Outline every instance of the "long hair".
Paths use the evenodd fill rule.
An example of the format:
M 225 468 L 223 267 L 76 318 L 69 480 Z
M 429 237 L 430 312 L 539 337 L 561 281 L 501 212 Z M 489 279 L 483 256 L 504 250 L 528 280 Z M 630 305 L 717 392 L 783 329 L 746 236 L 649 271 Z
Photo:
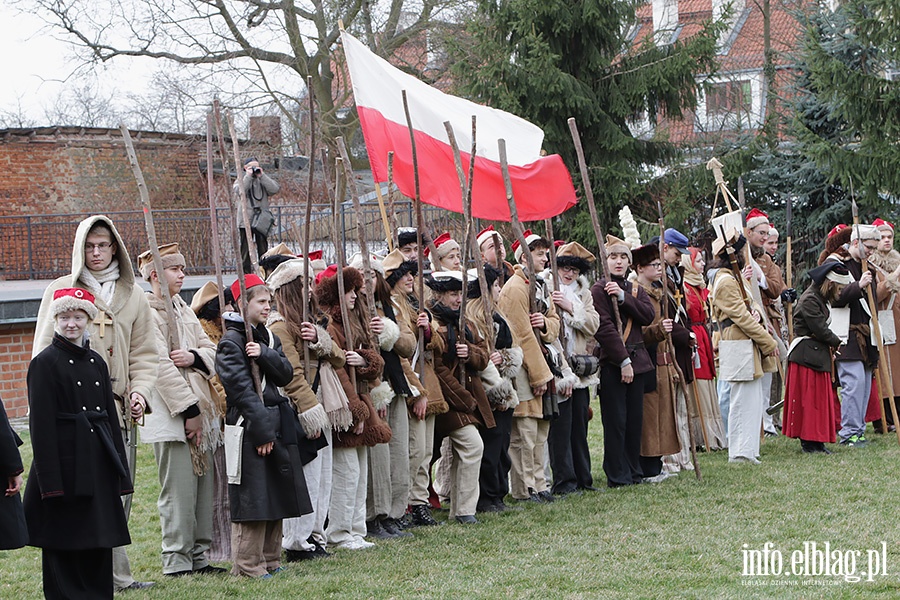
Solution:
M 707 267 L 707 271 L 711 269 L 723 269 L 730 270 L 732 265 L 728 254 L 724 251 L 713 259 Z M 743 251 L 734 252 L 737 260 L 738 268 L 742 271 L 746 264 L 745 255 Z
M 387 304 L 391 301 L 392 289 L 380 272 L 375 271 L 374 294 L 375 302 L 380 302 L 383 306 Z
M 301 324 L 303 320 L 303 310 L 302 293 L 303 285 L 301 277 L 281 286 L 274 294 L 277 310 L 284 318 L 289 331 L 297 338 L 301 338 Z M 309 309 L 310 321 L 314 320 L 318 312 L 314 295 L 310 289 L 309 298 Z
M 847 286 L 833 281 L 826 278 L 819 286 L 819 292 L 823 299 L 830 305 L 836 301 L 845 288 Z
M 353 338 L 356 347 L 363 347 L 370 348 L 368 328 L 368 320 L 369 310 L 366 296 L 362 288 L 356 288 L 357 298 L 353 309 L 348 310 L 348 316 L 350 323 L 344 323 L 345 332 L 348 326 Z M 354 348 L 347 348 L 348 351 Z

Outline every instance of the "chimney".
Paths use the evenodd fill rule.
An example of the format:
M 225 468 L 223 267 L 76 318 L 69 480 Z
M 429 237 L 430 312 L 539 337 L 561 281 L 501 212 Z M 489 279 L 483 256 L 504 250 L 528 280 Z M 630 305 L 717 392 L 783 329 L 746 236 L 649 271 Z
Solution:
M 276 165 L 276 159 L 280 159 L 282 152 L 282 138 L 280 122 L 280 116 L 250 116 L 249 121 L 249 152 L 248 156 L 253 155 L 257 157 L 261 164 L 268 165 Z

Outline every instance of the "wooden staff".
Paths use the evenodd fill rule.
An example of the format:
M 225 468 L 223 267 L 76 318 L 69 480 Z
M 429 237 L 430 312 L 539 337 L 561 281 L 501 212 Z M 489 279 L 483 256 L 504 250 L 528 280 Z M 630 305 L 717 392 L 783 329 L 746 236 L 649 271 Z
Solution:
M 550 267 L 552 283 L 552 292 L 559 292 L 559 277 L 557 257 L 552 220 L 553 219 L 549 218 L 544 220 L 546 233 L 550 242 L 549 254 L 550 262 Z M 568 359 L 567 341 L 565 333 L 565 326 L 561 319 L 559 334 L 559 339 L 561 344 L 563 357 Z
M 390 226 L 382 191 L 381 190 L 380 183 L 375 182 L 375 191 L 385 233 L 385 238 L 388 245 L 388 250 L 391 251 L 395 248 L 394 239 Z
M 461 261 L 463 277 L 463 291 L 458 326 L 458 330 L 464 339 L 466 320 L 466 312 L 468 289 L 468 279 L 466 267 L 471 244 L 470 230 L 471 226 L 471 211 L 472 179 L 474 175 L 474 168 L 476 152 L 476 117 L 472 115 L 472 146 L 470 156 L 470 167 L 468 180 L 463 171 L 461 155 L 452 125 L 448 120 L 443 123 L 447 132 L 453 155 L 461 190 L 461 201 L 465 223 L 463 241 L 461 248 Z M 459 379 L 461 384 L 465 384 L 465 369 L 459 369 Z M 492 313 L 488 313 L 488 323 L 492 323 Z
M 394 152 L 389 150 L 387 160 L 387 169 L 388 173 L 387 184 L 388 203 L 390 226 L 389 240 L 391 240 L 393 244 L 392 248 L 399 246 L 399 233 L 394 202 L 393 187 L 393 170 Z
M 689 396 L 684 373 L 677 361 L 675 349 L 671 334 L 663 330 L 668 354 L 678 380 L 677 382 L 682 392 L 685 413 L 687 420 L 691 457 L 697 480 L 702 480 L 696 453 L 696 447 L 693 432 L 693 425 L 687 403 Z M 659 239 L 658 244 L 659 258 L 662 264 L 662 295 L 661 299 L 662 317 L 665 321 L 669 319 L 669 299 L 667 267 L 664 254 L 665 242 L 664 237 L 665 229 L 661 203 L 657 202 L 659 217 L 658 221 L 659 231 Z M 670 393 L 674 393 L 674 397 L 677 404 L 678 395 L 670 384 Z M 708 449 L 708 442 L 705 438 L 706 435 L 701 416 L 701 427 L 703 431 L 705 441 Z M 699 410 L 699 399 L 695 397 Z
M 343 275 L 344 264 L 346 259 L 342 242 L 342 236 L 343 232 L 340 225 L 340 208 L 346 192 L 346 182 L 341 157 L 335 157 L 335 189 L 333 209 L 333 226 L 337 274 L 336 272 L 339 303 L 345 338 L 345 346 L 348 351 L 356 349 L 350 320 L 349 311 L 344 299 L 346 292 Z M 349 373 L 352 386 L 358 391 L 355 367 L 351 366 Z
M 342 160 L 345 180 L 347 182 L 356 215 L 357 233 L 359 248 L 362 258 L 366 297 L 370 320 L 378 317 L 374 294 L 375 282 L 375 272 L 371 264 L 371 256 L 368 250 L 363 214 L 349 156 L 343 138 L 338 135 L 336 142 Z M 379 346 L 377 336 L 368 328 L 370 336 L 371 347 L 377 350 Z
M 302 239 L 303 271 L 301 295 L 302 305 L 302 322 L 309 322 L 310 287 L 308 275 L 310 267 L 309 257 L 309 248 L 312 202 L 314 179 L 315 139 L 315 100 L 311 77 L 307 77 L 307 83 L 309 110 L 310 143 L 305 214 Z M 309 377 L 311 366 L 309 343 L 305 340 L 302 341 L 304 356 L 304 374 Z
M 601 228 L 597 214 L 593 193 L 580 136 L 574 117 L 570 117 L 567 121 L 576 151 L 581 177 L 595 235 L 597 239 L 602 273 L 607 282 L 612 281 L 608 265 L 605 244 L 606 239 Z M 622 333 L 622 322 L 617 301 L 611 301 L 612 312 L 618 330 Z
M 221 259 L 219 248 L 219 239 L 217 215 L 217 210 L 214 191 L 213 156 L 212 140 L 211 138 L 213 114 L 211 112 L 207 114 L 206 149 L 207 165 L 207 185 L 210 209 L 211 241 L 216 280 L 220 314 L 225 304 L 224 299 L 224 287 L 222 274 Z
M 402 100 L 410 138 L 414 178 L 415 196 L 414 201 L 416 217 L 417 243 L 417 292 L 419 304 L 418 308 L 419 314 L 425 310 L 424 273 L 424 242 L 423 231 L 425 226 L 422 207 L 416 145 L 413 126 L 410 114 L 406 90 L 402 90 Z M 419 327 L 418 333 L 416 354 L 418 358 L 417 368 L 420 379 L 424 377 L 425 364 L 424 359 L 425 346 L 424 333 L 424 328 Z
M 494 245 L 495 265 L 500 273 L 500 277 L 501 287 L 506 283 L 506 271 L 504 263 L 505 253 L 505 248 L 503 248 L 501 239 L 498 233 L 494 232 L 491 239 Z M 501 254 L 501 249 L 504 252 Z
M 786 283 L 788 288 L 793 288 L 792 272 L 792 199 L 789 195 L 786 204 Z M 793 302 L 788 302 L 785 310 L 787 322 L 788 338 L 788 343 L 792 342 L 794 337 L 792 318 L 793 314 Z
M 893 419 L 895 424 L 900 423 L 894 396 L 893 384 L 891 374 L 885 372 L 881 365 L 875 367 L 876 376 L 879 386 L 879 403 L 881 407 L 881 415 L 884 433 L 887 431 L 886 418 L 884 404 L 881 398 L 882 390 L 886 391 L 890 406 Z M 865 287 L 865 292 L 873 329 L 880 357 L 890 360 L 885 351 L 873 288 L 871 284 Z M 869 270 L 868 261 L 859 230 L 860 225 L 859 220 L 858 209 L 855 200 L 851 198 L 851 203 L 854 226 L 856 233 L 859 254 L 863 273 Z M 900 443 L 900 428 L 896 428 L 898 443 Z

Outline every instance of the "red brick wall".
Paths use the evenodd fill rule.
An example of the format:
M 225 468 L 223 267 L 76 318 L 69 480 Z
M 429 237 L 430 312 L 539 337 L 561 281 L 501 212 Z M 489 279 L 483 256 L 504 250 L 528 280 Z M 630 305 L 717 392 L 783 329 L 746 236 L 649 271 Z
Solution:
M 13 325 L 0 325 L 0 397 L 10 418 L 25 416 L 27 411 L 27 398 L 26 375 L 31 356 L 31 351 L 34 332 L 34 324 L 17 324 Z

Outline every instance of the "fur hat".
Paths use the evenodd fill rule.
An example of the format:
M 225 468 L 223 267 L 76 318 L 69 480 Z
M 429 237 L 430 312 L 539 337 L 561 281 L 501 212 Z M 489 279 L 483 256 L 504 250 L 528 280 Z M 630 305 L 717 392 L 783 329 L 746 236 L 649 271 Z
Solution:
M 876 240 L 880 241 L 881 237 L 881 233 L 875 225 L 862 224 L 860 225 L 851 227 L 851 231 L 850 240 L 851 242 L 858 239 L 864 240 Z
M 630 246 L 624 241 L 617 237 L 607 233 L 605 247 L 607 255 L 614 253 L 624 253 L 629 257 L 629 262 L 633 262 L 632 252 Z
M 291 258 L 278 265 L 267 277 L 266 282 L 270 289 L 274 292 L 283 286 L 299 278 L 303 273 L 305 260 L 302 258 Z M 311 265 L 307 271 L 307 277 L 311 282 L 316 277 Z
M 330 307 L 338 306 L 340 301 L 338 284 L 337 279 L 337 269 L 336 265 L 330 265 L 326 270 L 319 274 L 316 278 L 315 296 L 317 301 L 324 309 Z M 364 283 L 362 273 L 353 267 L 344 267 L 342 270 L 345 291 L 354 290 L 358 290 L 362 288 Z
M 248 290 L 259 285 L 266 286 L 265 282 L 257 275 L 252 273 L 245 275 L 244 280 L 245 288 Z M 240 286 L 239 279 L 236 279 L 231 286 L 231 291 L 234 299 L 239 301 L 240 295 Z
M 561 246 L 557 252 L 556 257 L 557 267 L 571 266 L 577 268 L 583 274 L 589 271 L 596 258 L 592 253 L 578 243 L 573 241 Z
M 752 208 L 747 215 L 746 222 L 746 229 L 750 230 L 762 224 L 769 224 L 769 218 L 767 214 L 756 208 Z
M 386 282 L 392 287 L 407 273 L 417 274 L 418 270 L 418 264 L 416 260 L 406 260 L 404 256 L 398 249 L 395 249 L 386 256 L 382 262 L 382 266 L 386 275 Z
M 471 299 L 481 298 L 481 291 L 480 284 L 478 280 L 477 268 L 473 269 L 469 269 L 468 274 L 470 280 L 468 284 L 467 297 Z M 488 289 L 490 289 L 493 284 L 500 277 L 501 273 L 499 269 L 486 262 L 483 266 Z
M 486 242 L 493 239 L 493 236 L 496 235 L 500 238 L 501 245 L 504 243 L 503 238 L 495 229 L 493 225 L 489 225 L 488 227 L 484 229 L 479 232 L 476 239 L 478 247 L 480 251 L 482 245 Z
M 95 298 L 89 291 L 79 288 L 63 288 L 55 291 L 53 295 L 53 299 L 50 304 L 50 311 L 51 319 L 55 319 L 59 313 L 75 310 L 80 310 L 86 313 L 91 321 L 97 318 L 98 312 L 96 305 L 94 304 Z
M 410 227 L 400 227 L 398 230 L 398 247 L 402 247 L 411 244 L 417 243 L 418 235 L 416 228 Z M 423 245 L 427 245 L 427 239 L 423 237 Z
M 359 251 L 349 258 L 348 265 L 362 272 L 364 267 L 363 256 Z M 384 278 L 385 276 L 385 270 L 379 257 L 370 253 L 370 264 L 373 270 L 378 273 Z
M 283 262 L 297 258 L 283 242 L 270 249 L 259 258 L 259 265 L 263 272 L 266 278 Z
M 893 224 L 880 218 L 876 218 L 871 224 L 875 226 L 880 230 L 889 231 L 893 233 L 894 229 Z
M 530 230 L 524 230 L 523 235 L 524 239 L 530 250 L 533 250 L 532 245 L 536 242 L 543 240 L 549 248 L 549 243 L 539 235 L 535 234 Z M 520 262 L 523 254 L 518 238 L 513 242 L 512 247 L 516 260 Z
M 632 265 L 636 267 L 641 266 L 646 266 L 655 260 L 659 260 L 660 256 L 658 243 L 651 242 L 632 250 Z
M 438 293 L 452 291 L 461 291 L 463 288 L 463 278 L 465 277 L 467 285 L 470 280 L 469 276 L 461 271 L 436 271 L 425 278 L 425 282 L 429 288 Z
M 186 267 L 186 262 L 184 257 L 179 251 L 179 247 L 178 243 L 170 243 L 159 246 L 158 250 L 161 256 L 163 269 L 175 266 Z M 142 276 L 145 280 L 150 281 L 150 276 L 154 268 L 152 251 L 148 250 L 138 256 L 138 268 Z

